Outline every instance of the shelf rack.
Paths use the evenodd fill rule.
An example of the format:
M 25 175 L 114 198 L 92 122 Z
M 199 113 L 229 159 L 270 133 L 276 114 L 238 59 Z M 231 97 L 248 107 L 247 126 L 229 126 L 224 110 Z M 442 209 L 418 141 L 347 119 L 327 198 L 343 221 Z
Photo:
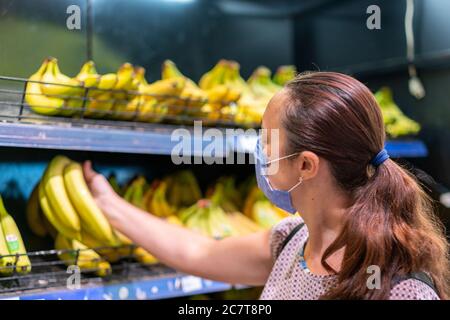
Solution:
M 65 124 L 37 124 L 0 122 L 0 146 L 15 147 L 72 150 L 93 151 L 144 154 L 171 155 L 173 149 L 180 141 L 173 138 L 172 133 L 177 129 L 185 129 L 190 135 L 190 150 L 183 150 L 185 155 L 195 156 L 200 155 L 211 142 L 194 134 L 192 127 L 159 124 L 149 125 L 133 128 L 117 128 L 109 126 L 90 125 L 76 126 L 69 123 Z M 225 129 L 218 129 L 223 134 L 215 141 L 224 147 L 215 149 L 217 157 L 225 157 L 234 152 L 240 152 L 251 153 L 256 143 L 256 135 L 239 134 L 234 136 L 226 136 Z M 388 140 L 385 146 L 392 157 L 425 157 L 428 153 L 426 146 L 421 140 L 411 138 L 398 140 Z
M 226 283 L 204 279 L 194 276 L 184 274 L 160 264 L 145 264 L 137 261 L 138 257 L 135 252 L 133 244 L 115 247 L 103 247 L 93 248 L 96 252 L 120 254 L 120 258 L 115 262 L 110 264 L 110 272 L 104 273 L 101 278 L 97 273 L 101 270 L 99 264 L 91 263 L 89 269 L 79 269 L 78 282 L 74 281 L 74 274 L 73 269 L 69 270 L 66 265 L 74 266 L 84 264 L 82 251 L 92 249 L 80 249 L 46 250 L 30 252 L 26 254 L 30 260 L 32 267 L 30 273 L 22 274 L 16 265 L 19 258 L 22 254 L 11 255 L 16 262 L 0 267 L 3 275 L 0 279 L 0 299 L 33 300 L 113 300 L 158 299 L 171 298 L 224 291 L 231 289 L 232 285 Z
M 161 299 L 172 298 L 225 291 L 233 288 L 233 286 L 222 282 L 212 281 L 189 275 L 182 274 L 161 266 L 160 270 L 167 274 L 142 276 L 120 281 L 93 281 L 90 283 L 84 284 L 75 289 L 69 289 L 63 286 L 44 290 L 36 290 L 33 292 L 16 293 L 0 296 L 0 300 L 141 300 L 148 299 L 152 300 Z

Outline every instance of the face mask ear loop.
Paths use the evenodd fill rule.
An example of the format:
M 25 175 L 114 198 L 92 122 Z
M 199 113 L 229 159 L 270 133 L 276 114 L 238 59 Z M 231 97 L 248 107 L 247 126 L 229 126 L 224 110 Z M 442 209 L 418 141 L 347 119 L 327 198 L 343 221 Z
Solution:
M 295 156 L 299 154 L 298 152 L 296 153 L 294 153 L 290 155 L 285 156 L 266 162 L 266 165 L 268 165 L 274 162 L 289 158 Z
M 303 178 L 301 175 L 299 178 L 299 182 L 289 189 L 287 192 L 291 192 L 293 190 L 303 182 Z

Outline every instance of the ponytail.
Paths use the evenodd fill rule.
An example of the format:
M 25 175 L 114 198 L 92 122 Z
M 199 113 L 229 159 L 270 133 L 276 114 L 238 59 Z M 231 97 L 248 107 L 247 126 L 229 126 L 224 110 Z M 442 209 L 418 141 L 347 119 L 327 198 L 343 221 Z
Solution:
M 333 271 L 326 261 L 328 257 L 341 247 L 345 246 L 345 251 L 341 269 L 338 275 L 339 285 L 325 295 L 323 299 L 388 299 L 394 277 L 421 271 L 428 272 L 432 277 L 441 299 L 448 299 L 448 283 L 449 275 L 448 245 L 443 233 L 443 226 L 434 216 L 431 200 L 418 184 L 415 178 L 393 161 L 389 159 L 376 168 L 369 167 L 369 178 L 366 184 L 354 190 L 354 204 L 348 212 L 342 232 L 334 242 L 326 250 L 322 258 L 322 263 L 329 271 Z M 380 289 L 369 289 L 366 283 L 369 276 L 369 267 L 374 265 L 380 268 Z

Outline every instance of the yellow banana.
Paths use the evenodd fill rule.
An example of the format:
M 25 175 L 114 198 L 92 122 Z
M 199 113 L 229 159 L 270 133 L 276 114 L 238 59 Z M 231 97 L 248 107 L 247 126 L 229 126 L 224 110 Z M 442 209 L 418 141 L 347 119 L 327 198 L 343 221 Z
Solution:
M 140 247 L 138 247 L 134 249 L 133 255 L 135 256 L 136 260 L 143 264 L 155 264 L 159 262 L 154 256 L 144 249 Z
M 66 229 L 70 230 L 72 234 L 79 234 L 81 229 L 80 220 L 78 215 L 70 200 L 65 187 L 63 173 L 65 167 L 71 163 L 71 160 L 64 156 L 56 156 L 51 161 L 44 175 L 42 182 L 44 191 L 51 207 L 58 220 L 64 227 Z
M 14 269 L 14 267 L 15 257 L 11 256 L 8 255 L 10 255 L 5 236 L 0 224 L 0 274 L 3 275 L 9 275 L 13 273 Z
M 94 200 L 86 183 L 83 174 L 82 168 L 80 164 L 76 162 L 73 162 L 66 165 L 63 172 L 64 184 L 70 200 L 78 213 L 81 219 L 82 228 L 91 234 L 96 235 L 96 237 L 104 243 L 112 246 L 117 244 L 112 228 L 107 219 L 98 207 Z
M 41 90 L 41 86 L 39 82 L 33 82 L 36 81 L 41 81 L 43 75 L 46 71 L 48 67 L 49 61 L 48 59 L 45 59 L 38 71 L 32 75 L 30 77 L 26 87 L 25 100 L 32 110 L 37 113 L 45 115 L 55 115 L 59 113 L 61 108 L 64 106 L 64 100 L 60 98 L 52 97 L 48 97 L 43 94 Z
M 174 96 L 179 96 L 179 95 L 184 87 L 186 79 L 182 78 L 171 78 L 173 79 L 160 80 L 148 85 L 142 85 L 140 91 L 146 99 L 149 96 L 154 96 L 158 101 L 162 100 L 166 100 Z
M 117 118 L 124 120 L 130 120 L 137 116 L 137 112 L 141 110 L 144 100 L 138 91 L 140 87 L 148 84 L 145 78 L 145 69 L 137 65 L 134 69 L 134 76 L 130 84 L 124 89 L 128 90 L 127 94 L 122 96 L 123 101 L 116 101 L 114 109 L 117 114 Z
M 255 232 L 263 230 L 260 226 L 250 219 L 241 213 L 239 212 L 234 212 L 229 214 L 229 218 L 230 217 L 238 224 L 249 230 L 249 232 Z
M 48 232 L 54 237 L 55 235 L 49 227 L 50 226 L 57 230 L 57 232 L 61 233 L 70 238 L 81 239 L 80 231 L 74 230 L 71 228 L 69 228 L 59 220 L 59 216 L 55 213 L 53 208 L 52 208 L 46 195 L 45 194 L 44 188 L 42 180 L 38 187 L 39 199 L 40 204 L 43 214 L 44 212 L 45 221 L 47 221 L 49 226 L 46 224 Z
M 81 237 L 82 237 L 82 241 L 86 246 L 95 251 L 101 256 L 109 262 L 113 263 L 119 261 L 122 256 L 120 250 L 122 249 L 118 246 L 111 246 L 102 242 L 102 241 L 98 239 L 93 235 L 89 234 L 89 233 L 82 230 Z
M 104 90 L 109 90 L 114 88 L 115 87 L 116 87 L 118 81 L 118 77 L 117 74 L 111 73 L 110 73 L 100 76 L 100 77 L 98 85 L 98 88 Z
M 17 259 L 13 256 L 10 256 L 10 254 L 5 235 L 2 227 L 0 222 L 0 274 L 3 275 L 9 275 L 13 273 L 14 271 L 14 267 L 15 259 Z
M 284 66 L 279 66 L 273 78 L 274 83 L 275 83 L 280 86 L 284 86 L 286 83 L 295 78 L 295 77 L 297 73 L 296 67 L 292 65 L 288 65 Z
M 66 96 L 74 95 L 78 95 L 83 92 L 82 87 L 82 83 L 75 79 L 70 78 L 62 74 L 59 69 L 56 58 L 50 58 L 47 69 L 42 76 L 41 81 L 42 81 L 41 88 L 42 92 L 46 95 L 53 96 L 59 96 L 62 98 L 66 98 Z
M 9 215 L 4 206 L 2 199 L 0 195 L 0 219 L 1 225 L 8 249 L 10 254 L 14 255 L 18 255 L 17 260 L 15 264 L 16 272 L 23 274 L 27 273 L 31 271 L 31 263 L 26 251 L 20 232 L 14 220 L 11 215 Z
M 208 90 L 219 84 L 223 84 L 223 76 L 225 69 L 228 64 L 229 63 L 225 60 L 220 60 L 213 68 L 202 76 L 199 82 L 199 87 L 204 90 Z
M 171 216 L 169 216 L 164 219 L 169 223 L 181 226 L 183 226 L 183 224 L 179 218 L 177 216 L 173 215 Z
M 38 185 L 36 185 L 33 190 L 27 203 L 26 210 L 26 216 L 27 222 L 32 232 L 36 235 L 40 237 L 45 237 L 48 233 L 47 229 L 44 223 L 43 216 L 39 203 L 39 192 Z
M 117 82 L 115 85 L 114 89 L 119 90 L 126 89 L 131 83 L 132 85 L 134 71 L 134 67 L 129 63 L 124 63 L 119 69 L 117 72 Z
M 79 241 L 74 239 L 70 239 L 60 234 L 58 234 L 55 240 L 55 249 L 61 250 L 58 254 L 59 258 L 68 266 L 76 264 L 82 271 L 89 272 L 95 272 L 99 276 L 106 276 L 112 273 L 110 264 L 101 257 L 98 253 L 93 250 L 88 248 L 86 245 Z

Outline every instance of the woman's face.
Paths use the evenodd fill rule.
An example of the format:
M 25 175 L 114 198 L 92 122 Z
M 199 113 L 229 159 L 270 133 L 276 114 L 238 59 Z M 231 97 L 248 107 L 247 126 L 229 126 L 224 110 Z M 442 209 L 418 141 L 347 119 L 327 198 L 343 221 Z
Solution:
M 286 132 L 282 125 L 282 116 L 285 111 L 285 108 L 288 102 L 288 94 L 286 89 L 283 89 L 272 98 L 265 111 L 262 122 L 263 134 L 262 143 L 264 152 L 266 155 L 268 160 L 274 160 L 289 155 L 286 146 Z M 298 160 L 296 155 L 289 158 L 276 161 L 271 163 L 268 171 L 269 173 L 268 178 L 273 188 L 280 190 L 288 190 L 293 186 L 298 183 L 300 176 L 298 169 Z M 265 131 L 267 134 L 263 135 Z

